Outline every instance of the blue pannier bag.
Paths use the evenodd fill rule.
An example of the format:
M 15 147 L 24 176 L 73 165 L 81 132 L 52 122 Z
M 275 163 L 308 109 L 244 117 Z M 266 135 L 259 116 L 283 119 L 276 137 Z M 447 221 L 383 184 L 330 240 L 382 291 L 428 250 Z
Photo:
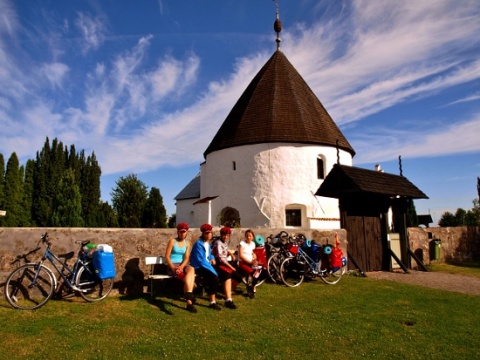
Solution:
M 116 274 L 114 259 L 114 255 L 113 252 L 107 252 L 98 250 L 93 253 L 93 266 L 95 270 L 96 275 L 101 279 L 115 278 Z

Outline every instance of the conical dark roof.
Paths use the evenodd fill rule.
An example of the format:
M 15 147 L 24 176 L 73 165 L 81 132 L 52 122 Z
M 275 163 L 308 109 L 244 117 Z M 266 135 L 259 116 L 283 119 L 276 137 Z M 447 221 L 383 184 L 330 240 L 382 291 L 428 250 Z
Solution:
M 337 139 L 339 148 L 345 150 L 354 156 L 355 152 L 314 93 L 282 52 L 277 50 L 254 78 L 232 109 L 208 147 L 204 153 L 205 158 L 211 152 L 237 146 L 252 144 L 277 142 L 288 143 L 298 143 L 318 145 L 336 146 Z

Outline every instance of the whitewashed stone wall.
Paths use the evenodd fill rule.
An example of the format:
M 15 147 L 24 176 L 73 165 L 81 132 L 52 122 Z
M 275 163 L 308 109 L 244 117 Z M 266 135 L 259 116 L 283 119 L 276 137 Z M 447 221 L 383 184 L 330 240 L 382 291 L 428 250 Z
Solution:
M 218 216 L 225 207 L 232 207 L 239 211 L 242 227 L 263 228 L 285 228 L 285 209 L 289 207 L 302 209 L 302 228 L 317 229 L 326 229 L 339 228 L 339 217 L 338 200 L 314 196 L 323 180 L 317 178 L 317 159 L 320 155 L 324 159 L 325 175 L 327 175 L 337 161 L 337 149 L 327 146 L 307 146 L 303 144 L 266 143 L 235 147 L 214 152 L 208 155 L 206 160 L 201 166 L 201 198 L 218 196 L 214 200 L 201 204 L 193 205 L 194 201 L 186 200 L 177 203 L 177 221 L 186 221 L 194 213 L 194 227 L 206 222 L 220 225 Z M 353 157 L 347 152 L 339 150 L 340 163 L 351 166 Z

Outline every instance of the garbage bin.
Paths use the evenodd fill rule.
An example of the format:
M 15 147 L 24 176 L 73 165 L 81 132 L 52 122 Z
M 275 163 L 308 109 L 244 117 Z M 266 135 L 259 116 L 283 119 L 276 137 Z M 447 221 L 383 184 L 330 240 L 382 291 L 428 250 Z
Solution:
M 439 239 L 435 239 L 430 242 L 430 260 L 440 260 L 441 258 L 441 240 Z

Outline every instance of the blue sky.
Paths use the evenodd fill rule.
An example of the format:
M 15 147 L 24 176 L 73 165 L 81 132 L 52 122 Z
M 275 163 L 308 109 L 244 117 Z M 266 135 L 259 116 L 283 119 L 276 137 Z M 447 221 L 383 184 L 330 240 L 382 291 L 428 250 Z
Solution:
M 102 170 L 102 199 L 109 201 L 111 192 L 120 177 L 133 173 L 148 186 L 160 188 L 168 214 L 175 213 L 174 197 L 197 174 L 205 150 L 226 116 L 250 81 L 275 50 L 275 2 L 271 0 L 182 0 L 22 1 L 0 0 L 0 151 L 6 159 L 15 151 L 23 165 L 43 147 L 46 137 L 56 138 L 89 154 L 94 150 Z M 457 208 L 470 209 L 477 195 L 476 180 L 480 172 L 480 2 L 476 0 L 402 0 L 354 0 L 280 0 L 279 11 L 283 25 L 281 48 L 321 101 L 356 151 L 354 166 L 372 169 L 378 162 L 386 172 L 398 174 L 401 155 L 403 174 L 430 197 L 416 202 L 417 213 L 431 213 L 436 222 L 444 211 L 454 212 Z

